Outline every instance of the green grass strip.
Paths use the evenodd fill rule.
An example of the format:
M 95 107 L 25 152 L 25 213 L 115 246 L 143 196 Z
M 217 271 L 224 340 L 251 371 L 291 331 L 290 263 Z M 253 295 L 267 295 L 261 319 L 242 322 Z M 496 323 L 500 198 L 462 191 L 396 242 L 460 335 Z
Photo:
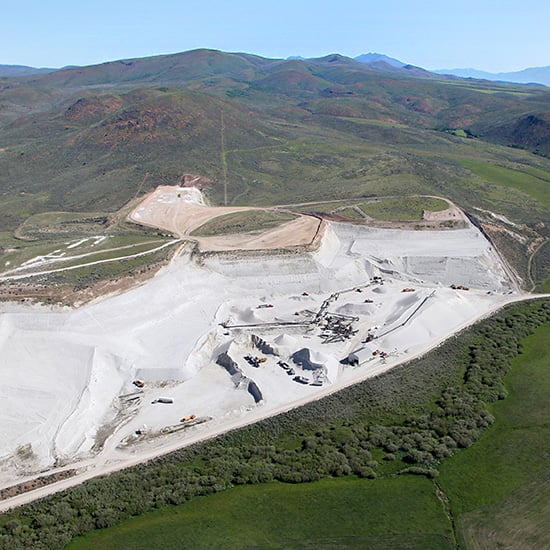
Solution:
M 398 548 L 439 549 L 452 548 L 450 525 L 435 494 L 433 484 L 424 477 L 403 477 L 392 479 L 371 481 L 354 478 L 328 479 L 313 483 L 296 485 L 277 483 L 255 486 L 238 487 L 175 507 L 171 507 L 128 520 L 112 528 L 93 533 L 76 540 L 68 546 L 68 550 L 104 549 L 195 548 L 372 548 L 385 549 Z
M 445 201 L 441 199 L 429 197 L 416 197 L 404 197 L 386 198 L 367 202 L 360 205 L 361 210 L 366 214 L 376 219 L 392 221 L 418 221 L 422 219 L 422 213 L 424 210 L 431 211 L 442 211 L 449 208 L 449 204 Z
M 491 183 L 508 187 L 518 190 L 530 196 L 546 207 L 550 207 L 550 184 L 548 179 L 543 179 L 525 171 L 514 170 L 477 161 L 461 160 L 461 164 L 470 170 L 479 177 L 485 179 Z
M 523 341 L 524 352 L 514 360 L 512 369 L 504 381 L 509 393 L 506 399 L 494 403 L 490 408 L 495 417 L 495 422 L 474 445 L 443 462 L 440 467 L 440 483 L 450 499 L 453 512 L 459 519 L 460 531 L 467 547 L 479 548 L 520 547 L 530 538 L 529 548 L 541 548 L 550 546 L 550 532 L 547 528 L 547 519 L 550 512 L 550 468 L 548 460 L 550 453 L 550 410 L 547 405 L 550 392 L 550 370 L 547 365 L 550 352 L 550 323 L 546 322 Z

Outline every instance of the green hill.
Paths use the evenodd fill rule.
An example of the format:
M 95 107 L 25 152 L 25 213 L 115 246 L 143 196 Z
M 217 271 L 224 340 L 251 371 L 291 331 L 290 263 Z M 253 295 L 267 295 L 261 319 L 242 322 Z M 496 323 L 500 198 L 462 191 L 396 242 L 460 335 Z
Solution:
M 430 194 L 447 196 L 469 211 L 478 208 L 503 215 L 519 225 L 520 238 L 508 244 L 511 251 L 519 241 L 528 257 L 531 243 L 545 237 L 550 220 L 546 200 L 550 170 L 550 92 L 546 88 L 445 78 L 411 66 L 395 67 L 385 63 L 367 64 L 335 54 L 316 59 L 284 60 L 201 49 L 187 52 L 61 70 L 43 75 L 0 79 L 0 231 L 11 232 L 30 215 L 45 211 L 115 211 L 136 195 L 163 183 L 176 183 L 183 173 L 200 173 L 214 182 L 207 192 L 212 203 L 223 203 L 224 164 L 227 168 L 227 194 L 229 203 L 259 205 L 406 194 Z M 524 186 L 520 178 L 513 187 L 496 178 L 486 179 L 468 161 L 518 173 L 530 173 L 531 180 Z

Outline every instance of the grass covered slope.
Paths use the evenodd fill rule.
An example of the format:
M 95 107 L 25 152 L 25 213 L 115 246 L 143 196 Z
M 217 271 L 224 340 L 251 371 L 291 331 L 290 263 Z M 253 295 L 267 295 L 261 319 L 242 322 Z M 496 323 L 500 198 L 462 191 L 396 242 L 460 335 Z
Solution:
M 547 522 L 550 511 L 550 470 L 548 460 L 550 452 L 550 412 L 548 406 L 550 391 L 550 370 L 547 365 L 550 354 L 550 326 L 548 322 L 524 340 L 522 354 L 515 359 L 511 371 L 504 380 L 509 396 L 489 407 L 495 418 L 495 424 L 484 433 L 476 444 L 446 461 L 440 467 L 440 482 L 450 500 L 452 511 L 456 517 L 460 538 L 467 548 L 542 548 L 550 546 L 550 530 Z
M 523 170 L 519 169 L 515 170 L 497 166 L 477 161 L 469 161 L 463 160 L 462 164 L 468 168 L 479 177 L 494 185 L 498 185 L 517 190 L 527 194 L 542 204 L 545 208 L 550 208 L 550 181 L 549 174 L 536 172 L 532 173 L 528 168 Z
M 450 205 L 445 201 L 440 199 L 428 197 L 400 197 L 398 198 L 386 198 L 365 203 L 360 206 L 361 210 L 371 217 L 382 220 L 405 221 L 416 221 L 422 219 L 422 215 L 425 210 L 432 211 L 442 211 L 447 209 Z
M 427 74 L 412 76 L 411 70 L 386 72 L 338 55 L 312 60 L 274 60 L 248 55 L 198 50 L 189 52 L 59 71 L 51 74 L 21 81 L 13 79 L 0 92 L 0 189 L 6 209 L 0 205 L 0 229 L 11 229 L 30 215 L 44 211 L 115 210 L 136 194 L 145 175 L 150 174 L 144 192 L 161 183 L 175 183 L 182 173 L 200 173 L 215 181 L 210 194 L 214 202 L 222 203 L 224 173 L 227 162 L 228 198 L 232 204 L 270 205 L 285 202 L 399 194 L 406 186 L 407 192 L 448 196 L 462 206 L 478 203 L 488 209 L 491 202 L 502 214 L 513 214 L 521 221 L 532 211 L 540 218 L 540 196 L 545 190 L 537 179 L 548 182 L 550 163 L 546 158 L 472 138 L 476 134 L 465 130 L 523 116 L 530 110 L 547 111 L 549 91 L 525 86 L 428 78 Z M 532 174 L 537 191 L 534 199 L 521 181 L 512 202 L 500 196 L 497 205 L 474 175 L 461 166 L 461 159 Z M 516 200 L 526 194 L 529 204 Z M 513 208 L 514 201 L 523 203 L 521 208 Z M 513 147 L 521 146 L 514 137 Z
M 160 547 L 175 548 L 214 548 L 221 547 L 229 549 L 252 548 L 367 548 L 379 550 L 397 548 L 407 548 L 420 550 L 453 548 L 450 523 L 436 497 L 433 484 L 422 476 L 396 479 L 378 480 L 374 483 L 356 478 L 328 479 L 308 484 L 290 485 L 275 483 L 250 487 L 238 487 L 173 508 L 168 508 L 132 519 L 108 530 L 92 533 L 68 545 L 67 550 L 83 550 L 95 548 L 124 550 Z
M 550 168 L 547 125 L 534 123 L 536 141 L 527 130 L 498 136 L 499 125 L 535 116 L 541 121 L 548 110 L 550 92 L 543 88 L 497 83 L 453 80 L 407 69 L 387 71 L 337 55 L 312 60 L 275 60 L 203 49 L 180 54 L 114 62 L 21 80 L 13 79 L 0 92 L 0 236 L 5 243 L 12 232 L 30 216 L 44 212 L 112 212 L 161 184 L 176 184 L 184 174 L 200 174 L 213 181 L 207 191 L 209 203 L 258 206 L 349 199 L 361 202 L 368 198 L 418 194 L 447 197 L 467 211 L 479 208 L 503 215 L 516 224 L 512 238 L 501 225 L 498 229 L 508 242 L 504 253 L 530 288 L 545 280 L 532 280 L 527 263 L 535 242 L 548 237 Z

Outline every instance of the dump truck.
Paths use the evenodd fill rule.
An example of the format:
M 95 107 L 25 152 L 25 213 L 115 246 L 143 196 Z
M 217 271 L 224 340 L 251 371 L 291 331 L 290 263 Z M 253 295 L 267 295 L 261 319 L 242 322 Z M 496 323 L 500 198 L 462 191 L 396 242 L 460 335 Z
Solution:
M 469 289 L 470 288 L 463 285 L 461 285 L 451 284 L 450 287 L 451 289 L 458 290 L 463 290 L 468 291 Z
M 154 404 L 156 403 L 169 404 L 173 404 L 174 402 L 173 398 L 167 397 L 160 397 L 151 402 Z

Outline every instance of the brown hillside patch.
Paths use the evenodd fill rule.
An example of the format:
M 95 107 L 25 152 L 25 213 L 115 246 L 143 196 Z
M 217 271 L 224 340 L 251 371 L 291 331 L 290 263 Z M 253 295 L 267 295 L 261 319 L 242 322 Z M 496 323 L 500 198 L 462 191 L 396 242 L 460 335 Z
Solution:
M 75 103 L 68 107 L 64 114 L 65 119 L 75 122 L 90 123 L 100 120 L 122 108 L 123 104 L 121 99 L 115 96 L 103 96 L 92 98 L 80 98 Z

